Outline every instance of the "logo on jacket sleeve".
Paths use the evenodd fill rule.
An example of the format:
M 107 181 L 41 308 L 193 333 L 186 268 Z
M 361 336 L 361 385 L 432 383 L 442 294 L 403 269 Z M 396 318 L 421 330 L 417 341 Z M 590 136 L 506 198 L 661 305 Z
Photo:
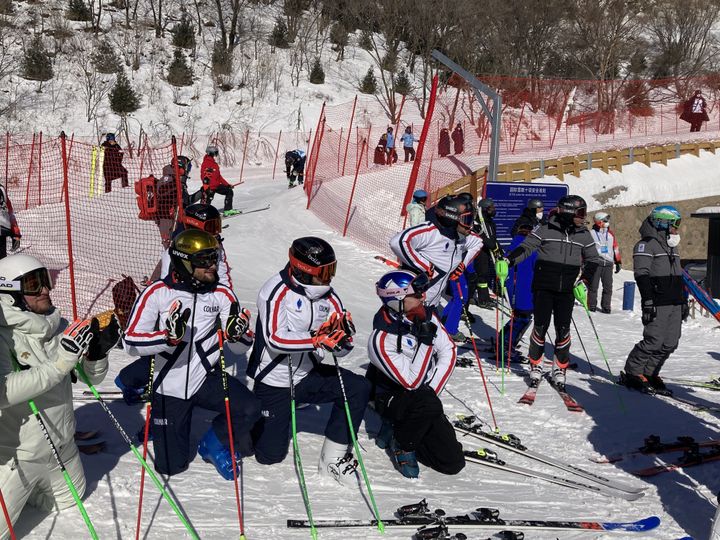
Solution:
M 643 243 L 639 243 L 637 247 L 637 252 L 640 253 L 644 253 L 645 251 L 645 244 Z

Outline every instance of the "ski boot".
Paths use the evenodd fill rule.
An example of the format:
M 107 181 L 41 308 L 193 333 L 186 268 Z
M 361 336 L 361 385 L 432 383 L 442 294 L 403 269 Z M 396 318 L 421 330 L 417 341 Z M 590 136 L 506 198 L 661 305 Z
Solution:
M 407 451 L 400 449 L 396 441 L 393 438 L 391 445 L 391 450 L 395 466 L 400 473 L 407 478 L 418 478 L 420 471 L 415 452 L 413 451 Z
M 543 370 L 542 359 L 537 360 L 539 361 L 534 361 L 530 359 L 531 368 L 530 369 L 530 387 L 537 387 L 539 384 L 543 374 Z
M 393 438 L 393 427 L 390 421 L 386 418 L 382 418 L 382 423 L 380 429 L 375 437 L 375 442 L 376 446 L 381 449 L 385 449 L 390 446 Z
M 340 484 L 346 486 L 357 486 L 359 479 L 357 472 L 358 462 L 349 450 L 347 444 L 334 442 L 326 437 L 321 452 L 318 468 L 319 473 L 330 476 Z
M 656 394 L 666 396 L 672 396 L 673 394 L 672 390 L 668 389 L 665 384 L 661 377 L 657 375 L 647 376 L 648 383 L 654 390 Z
M 618 383 L 627 387 L 628 388 L 636 390 L 646 394 L 653 395 L 656 393 L 654 388 L 650 384 L 647 378 L 643 375 L 639 375 L 627 374 L 621 371 Z
M 128 405 L 134 405 L 143 402 L 143 395 L 145 392 L 146 388 L 144 387 L 139 388 L 137 387 L 126 386 L 122 381 L 119 375 L 114 379 L 114 382 L 119 389 L 120 389 L 122 393 L 123 399 Z
M 551 376 L 551 381 L 554 387 L 562 391 L 565 389 L 566 375 L 566 368 L 562 368 L 554 362 L 552 369 Z
M 205 462 L 212 463 L 218 472 L 225 480 L 234 480 L 233 471 L 233 466 L 235 466 L 235 473 L 239 476 L 240 472 L 237 463 L 241 457 L 236 451 L 234 461 L 231 457 L 230 450 L 220 442 L 217 436 L 211 427 L 202 438 L 198 447 L 198 453 Z
M 469 338 L 459 330 L 457 332 L 451 336 L 451 339 L 456 343 L 467 343 L 469 340 Z

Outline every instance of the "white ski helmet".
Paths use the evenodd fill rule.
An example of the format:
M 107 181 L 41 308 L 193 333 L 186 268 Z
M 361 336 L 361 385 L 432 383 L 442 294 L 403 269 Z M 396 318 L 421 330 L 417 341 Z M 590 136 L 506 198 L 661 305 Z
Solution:
M 608 213 L 600 211 L 600 212 L 595 213 L 594 217 L 594 221 L 595 223 L 598 227 L 602 227 L 610 221 L 610 216 Z
M 21 254 L 17 254 L 0 259 L 0 293 L 10 293 L 17 297 L 20 294 L 34 295 L 39 294 L 43 287 L 52 288 L 52 281 L 48 271 L 42 263 L 37 259 L 29 255 Z

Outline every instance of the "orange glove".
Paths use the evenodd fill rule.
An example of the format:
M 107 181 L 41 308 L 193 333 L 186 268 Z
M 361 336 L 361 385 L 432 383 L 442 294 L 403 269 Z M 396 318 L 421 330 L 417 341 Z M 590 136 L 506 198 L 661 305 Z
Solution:
M 462 262 L 458 264 L 458 265 L 450 274 L 449 279 L 453 281 L 457 281 L 460 277 L 464 272 L 466 267 L 465 266 L 463 262 Z
M 313 346 L 316 348 L 320 348 L 332 352 L 337 352 L 341 350 L 343 340 L 348 336 L 342 330 L 339 329 L 333 330 L 329 333 L 316 333 L 312 338 Z

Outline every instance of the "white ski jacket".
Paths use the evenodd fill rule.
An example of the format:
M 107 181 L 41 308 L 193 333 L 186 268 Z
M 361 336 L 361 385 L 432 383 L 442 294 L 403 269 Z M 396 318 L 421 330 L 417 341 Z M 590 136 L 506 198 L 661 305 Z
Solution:
M 195 394 L 204 382 L 207 375 L 219 361 L 219 342 L 217 332 L 219 328 L 225 328 L 232 303 L 239 302 L 232 290 L 223 284 L 210 286 L 204 291 L 195 291 L 185 284 L 176 282 L 171 275 L 149 285 L 136 300 L 123 337 L 124 350 L 129 354 L 136 356 L 155 356 L 154 390 L 161 394 L 187 400 Z M 190 307 L 191 312 L 183 339 L 178 346 L 168 345 L 165 325 L 171 305 L 176 300 L 182 301 L 182 311 Z
M 390 241 L 390 246 L 392 250 L 400 259 L 405 266 L 418 273 L 429 273 L 432 268 L 431 285 L 427 292 L 426 303 L 432 306 L 438 306 L 445 291 L 450 274 L 462 261 L 467 267 L 482 248 L 483 243 L 480 237 L 473 233 L 464 238 L 452 239 L 442 234 L 437 225 L 431 222 L 426 222 L 414 227 L 409 228 L 395 235 Z
M 425 216 L 426 210 L 425 206 L 419 203 L 415 202 L 411 202 L 406 206 L 407 216 L 408 217 L 407 222 L 408 227 L 413 227 L 418 225 L 426 221 Z
M 258 316 L 255 335 L 255 343 L 246 373 L 256 381 L 275 387 L 289 387 L 288 362 L 291 358 L 293 369 L 293 381 L 296 385 L 317 365 L 324 359 L 326 352 L 322 349 L 317 349 L 313 346 L 311 331 L 316 329 L 325 322 L 333 311 L 340 313 L 344 311 L 342 303 L 332 288 L 322 297 L 317 300 L 310 300 L 305 294 L 305 289 L 290 277 L 288 267 L 268 280 L 259 291 L 257 300 Z M 335 354 L 337 358 L 346 355 L 353 349 L 351 343 Z
M 40 315 L 23 310 L 10 304 L 8 295 L 0 295 L 0 465 L 15 457 L 18 461 L 54 462 L 50 448 L 37 421 L 33 417 L 28 401 L 32 399 L 38 408 L 53 441 L 60 452 L 74 444 L 75 422 L 72 399 L 71 375 L 61 364 L 74 361 L 72 355 L 59 346 L 62 333 L 69 323 L 61 315 L 58 309 L 47 315 Z M 99 384 L 107 374 L 108 362 L 106 358 L 93 362 L 83 359 L 82 366 L 92 384 Z M 64 362 L 57 362 L 62 355 Z

